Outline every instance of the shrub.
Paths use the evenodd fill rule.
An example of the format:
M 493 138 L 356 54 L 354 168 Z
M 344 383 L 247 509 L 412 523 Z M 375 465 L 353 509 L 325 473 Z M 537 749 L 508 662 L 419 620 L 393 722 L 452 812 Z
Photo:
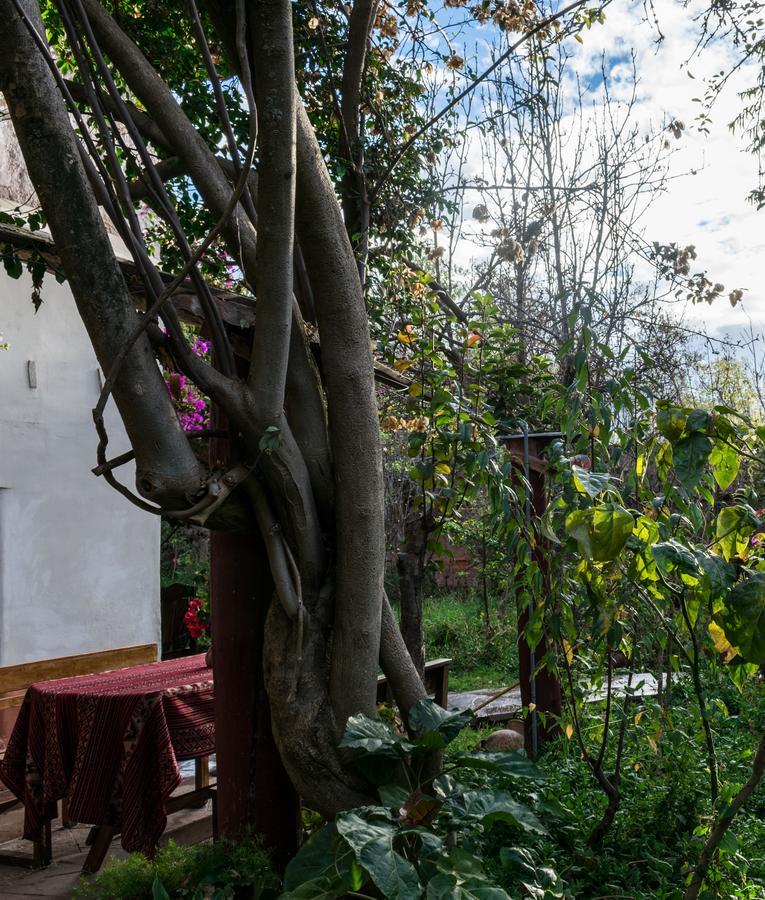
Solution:
M 74 895 L 75 900 L 162 900 L 180 898 L 195 900 L 222 900 L 235 897 L 245 888 L 247 897 L 266 900 L 278 895 L 279 881 L 272 869 L 268 856 L 254 839 L 246 839 L 237 845 L 222 841 L 191 846 L 180 846 L 171 841 L 151 861 L 141 854 L 133 854 L 124 860 L 116 860 L 107 865 L 94 879 L 81 881 Z

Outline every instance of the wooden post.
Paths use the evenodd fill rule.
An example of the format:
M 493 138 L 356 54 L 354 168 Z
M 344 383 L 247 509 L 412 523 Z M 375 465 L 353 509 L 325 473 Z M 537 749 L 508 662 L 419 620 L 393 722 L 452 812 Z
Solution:
M 259 532 L 213 532 L 211 536 L 211 597 L 215 699 L 217 783 L 217 827 L 219 836 L 236 839 L 249 829 L 262 837 L 278 868 L 283 868 L 297 849 L 299 807 L 297 797 L 280 759 L 271 731 L 270 710 L 262 669 L 264 623 L 273 588 L 264 547 Z
M 274 590 L 264 543 L 258 531 L 254 528 L 238 532 L 212 531 L 210 543 L 210 584 L 215 704 L 217 789 L 214 802 L 216 836 L 237 840 L 247 831 L 262 837 L 277 869 L 282 871 L 297 849 L 300 805 L 298 797 L 284 768 L 272 734 L 269 700 L 264 686 L 263 659 L 264 625 Z M 210 455 L 212 464 L 219 465 L 224 460 L 231 461 L 231 449 L 228 440 L 211 440 Z M 225 429 L 226 423 L 220 411 L 214 409 L 214 427 Z
M 538 716 L 538 737 L 539 747 L 558 730 L 556 719 L 560 717 L 562 709 L 561 686 L 556 673 L 546 668 L 536 674 L 536 708 Z M 547 503 L 544 472 L 545 464 L 542 455 L 551 439 L 546 436 L 536 436 L 528 438 L 529 460 L 528 478 L 532 489 L 532 511 L 537 516 L 544 515 Z M 525 629 L 529 619 L 529 611 L 527 607 L 519 613 L 518 622 L 519 673 L 522 704 L 526 709 L 532 701 L 532 652 L 525 638 Z M 537 533 L 533 554 L 542 576 L 544 596 L 536 600 L 544 600 L 551 592 L 548 559 L 549 548 L 546 541 Z M 522 438 L 508 441 L 508 447 L 519 472 L 523 470 L 525 463 Z M 540 641 L 534 649 L 534 657 L 537 666 L 550 649 L 544 632 Z M 525 717 L 525 745 L 530 751 L 532 747 L 532 716 Z

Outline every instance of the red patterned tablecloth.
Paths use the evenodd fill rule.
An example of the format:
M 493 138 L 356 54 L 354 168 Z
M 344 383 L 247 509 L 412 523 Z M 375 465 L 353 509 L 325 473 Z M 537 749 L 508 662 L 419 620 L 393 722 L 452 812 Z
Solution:
M 177 761 L 207 755 L 214 751 L 213 677 L 201 655 L 96 674 L 42 682 L 29 687 L 0 768 L 0 778 L 25 805 L 24 837 L 39 841 L 46 821 L 55 817 L 57 800 L 67 798 L 69 816 L 73 821 L 97 825 L 117 825 L 121 830 L 121 845 L 128 851 L 152 852 L 166 825 L 166 800 L 182 779 Z

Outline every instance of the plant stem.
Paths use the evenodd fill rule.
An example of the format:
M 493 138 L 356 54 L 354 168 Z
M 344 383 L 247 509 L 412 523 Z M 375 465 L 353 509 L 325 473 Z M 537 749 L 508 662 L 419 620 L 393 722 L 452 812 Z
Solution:
M 764 732 L 757 749 L 750 777 L 733 799 L 721 813 L 703 848 L 684 896 L 684 900 L 696 900 L 713 858 L 721 841 L 739 810 L 743 807 L 760 782 L 765 772 L 765 734 Z

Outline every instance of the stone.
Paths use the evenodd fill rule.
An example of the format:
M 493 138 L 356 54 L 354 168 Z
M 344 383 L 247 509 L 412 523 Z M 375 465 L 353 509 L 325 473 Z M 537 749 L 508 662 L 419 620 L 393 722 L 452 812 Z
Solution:
M 494 752 L 507 752 L 516 751 L 524 748 L 524 741 L 523 734 L 512 728 L 505 728 L 493 732 L 480 742 L 478 745 L 479 750 Z

